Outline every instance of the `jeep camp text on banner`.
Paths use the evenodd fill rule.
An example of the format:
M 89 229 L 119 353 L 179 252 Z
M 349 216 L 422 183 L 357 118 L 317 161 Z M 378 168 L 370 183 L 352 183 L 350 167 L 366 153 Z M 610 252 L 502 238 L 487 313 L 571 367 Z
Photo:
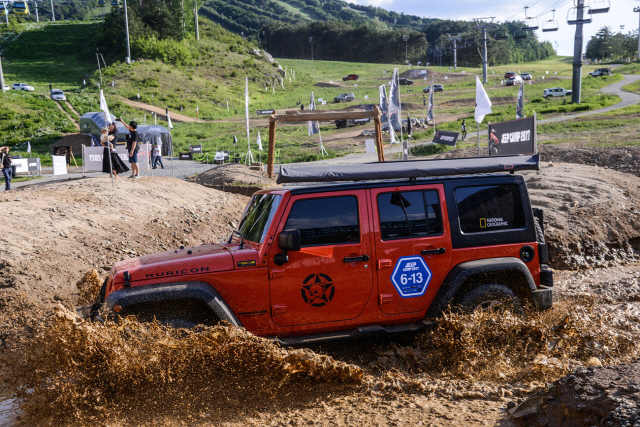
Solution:
M 498 156 L 522 154 L 534 154 L 536 151 L 536 141 L 537 141 L 535 116 L 512 121 L 490 124 L 488 132 L 489 156 Z

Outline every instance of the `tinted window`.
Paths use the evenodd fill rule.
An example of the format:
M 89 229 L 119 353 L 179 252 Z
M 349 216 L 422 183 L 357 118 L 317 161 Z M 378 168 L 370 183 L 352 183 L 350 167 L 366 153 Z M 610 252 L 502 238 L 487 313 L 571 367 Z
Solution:
M 281 200 L 281 195 L 260 194 L 253 196 L 242 218 L 238 229 L 244 236 L 247 239 L 254 242 L 261 243 L 267 232 Z
M 319 198 L 299 200 L 294 203 L 284 229 L 295 229 L 300 230 L 302 239 L 301 246 L 314 246 L 331 244 L 354 243 L 360 241 L 357 198 L 353 196 L 343 196 L 341 197 Z
M 441 234 L 443 230 L 441 210 L 437 191 L 407 191 L 403 192 L 383 193 L 378 195 L 378 209 L 380 221 L 382 239 L 387 240 L 412 237 L 422 237 Z
M 496 185 L 494 186 L 462 187 L 455 190 L 456 198 L 461 229 L 463 233 L 485 232 L 492 231 L 523 228 L 526 223 L 518 185 Z

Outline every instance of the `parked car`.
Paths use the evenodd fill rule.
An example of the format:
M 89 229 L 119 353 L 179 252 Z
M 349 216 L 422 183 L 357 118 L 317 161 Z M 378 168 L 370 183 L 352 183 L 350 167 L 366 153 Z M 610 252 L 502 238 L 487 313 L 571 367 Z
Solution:
M 354 81 L 359 79 L 359 76 L 355 74 L 350 74 L 344 77 L 343 76 L 343 81 L 345 81 L 354 80 Z
M 553 88 L 549 88 L 544 90 L 543 94 L 543 98 L 554 97 L 562 97 L 567 96 L 572 94 L 572 90 L 567 90 L 561 87 L 557 87 Z
M 532 75 L 529 73 L 521 73 L 521 75 L 520 75 L 523 80 L 532 80 Z
M 592 77 L 607 76 L 608 76 L 612 75 L 611 68 L 599 68 L 589 73 Z
M 66 97 L 63 91 L 59 89 L 52 89 L 51 92 L 51 98 L 52 100 L 61 101 L 66 101 Z
M 443 85 L 439 84 L 435 84 L 433 85 L 434 89 L 434 92 L 443 92 Z M 423 88 L 423 93 L 429 93 L 430 89 L 430 86 L 426 86 L 428 87 Z
M 400 78 L 399 80 L 399 84 L 402 85 L 413 85 L 415 81 L 404 78 Z
M 516 73 L 511 71 L 507 71 L 509 72 L 506 72 L 504 78 L 507 79 L 512 78 L 510 77 L 515 77 L 516 75 Z
M 297 181 L 311 183 L 261 190 L 252 196 L 237 228 L 225 242 L 184 247 L 114 262 L 94 304 L 79 308 L 79 314 L 111 318 L 135 316 L 141 321 L 156 321 L 171 326 L 190 328 L 200 324 L 228 323 L 258 336 L 271 337 L 287 345 L 368 334 L 416 331 L 426 326 L 425 322 L 453 309 L 465 312 L 506 309 L 523 316 L 525 303 L 541 311 L 552 307 L 553 271 L 547 267 L 549 260 L 542 222 L 543 210 L 532 207 L 524 177 L 513 173 L 525 165 L 515 156 L 494 159 L 493 174 L 469 175 L 475 167 L 458 159 L 439 160 L 435 166 L 411 165 L 415 167 L 456 169 L 458 175 L 423 178 L 392 178 L 381 164 L 359 165 L 357 182 L 321 182 L 331 175 L 339 180 L 351 174 L 343 167 L 336 176 L 330 168 L 319 171 L 305 170 L 306 178 L 291 169 Z
M 350 102 L 355 100 L 355 96 L 354 93 L 343 93 L 334 98 L 334 103 L 339 103 Z
M 356 125 L 363 125 L 370 122 L 372 120 L 369 118 L 361 118 L 357 119 L 343 119 L 335 120 L 336 127 L 339 128 L 345 128 L 350 127 Z
M 518 84 L 519 84 L 524 80 L 518 75 L 515 76 L 510 78 L 506 81 L 506 86 L 510 86 Z
M 11 88 L 14 90 L 34 91 L 34 88 L 31 86 L 25 83 L 14 83 Z

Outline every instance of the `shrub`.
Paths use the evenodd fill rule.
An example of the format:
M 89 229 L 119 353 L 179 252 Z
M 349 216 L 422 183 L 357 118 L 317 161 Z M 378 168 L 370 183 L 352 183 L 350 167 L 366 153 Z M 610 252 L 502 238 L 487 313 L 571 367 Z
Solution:
M 140 52 L 140 56 L 149 59 L 153 59 L 160 60 L 166 63 L 173 64 L 184 64 L 190 62 L 192 58 L 192 50 L 186 41 L 178 41 L 171 39 L 165 39 L 159 40 L 154 36 L 142 38 L 133 40 L 132 47 L 136 52 Z

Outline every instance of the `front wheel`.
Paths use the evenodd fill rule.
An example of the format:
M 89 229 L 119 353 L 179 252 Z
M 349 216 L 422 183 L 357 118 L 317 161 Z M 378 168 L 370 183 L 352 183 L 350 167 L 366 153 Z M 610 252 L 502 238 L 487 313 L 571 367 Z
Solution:
M 479 310 L 483 311 L 498 312 L 508 311 L 519 316 L 524 316 L 525 312 L 522 304 L 520 300 L 510 289 L 505 286 L 497 284 L 484 284 L 469 291 L 462 299 L 459 304 L 462 312 L 468 314 Z

